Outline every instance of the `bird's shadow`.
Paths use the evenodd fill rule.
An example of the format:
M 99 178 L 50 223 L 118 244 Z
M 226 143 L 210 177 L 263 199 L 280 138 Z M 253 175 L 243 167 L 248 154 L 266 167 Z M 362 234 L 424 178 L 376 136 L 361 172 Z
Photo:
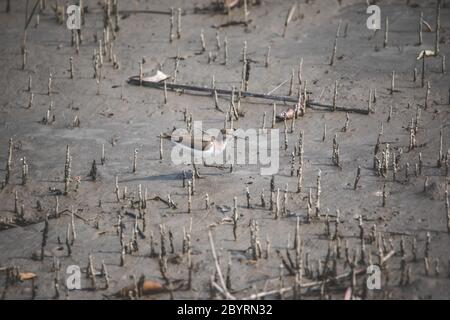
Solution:
M 163 174 L 151 176 L 139 177 L 135 177 L 121 180 L 120 182 L 127 182 L 146 181 L 167 181 L 182 180 L 182 174 L 180 173 L 174 173 L 172 174 Z

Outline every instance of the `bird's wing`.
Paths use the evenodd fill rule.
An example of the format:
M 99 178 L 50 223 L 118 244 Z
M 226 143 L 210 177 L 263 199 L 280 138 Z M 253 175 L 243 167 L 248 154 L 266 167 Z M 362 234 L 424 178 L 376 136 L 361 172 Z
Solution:
M 186 136 L 184 136 L 172 137 L 172 141 L 186 148 L 202 151 L 208 150 L 213 144 L 213 143 L 212 139 L 196 139 L 194 138 L 190 135 Z

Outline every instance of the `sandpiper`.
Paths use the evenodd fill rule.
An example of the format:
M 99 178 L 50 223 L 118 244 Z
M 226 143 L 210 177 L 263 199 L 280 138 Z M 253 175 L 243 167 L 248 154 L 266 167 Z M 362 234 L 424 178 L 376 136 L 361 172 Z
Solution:
M 291 108 L 288 108 L 290 109 L 284 111 L 277 115 L 276 116 L 277 121 L 281 121 L 293 119 L 295 115 L 295 109 Z
M 163 135 L 164 138 L 170 138 L 172 142 L 176 145 L 189 152 L 194 159 L 201 159 L 204 165 L 209 166 L 205 163 L 211 163 L 211 160 L 222 155 L 226 148 L 228 143 L 234 136 L 235 129 L 221 129 L 217 136 L 212 136 L 202 130 L 199 134 L 183 132 L 179 133 L 175 130 L 171 133 Z

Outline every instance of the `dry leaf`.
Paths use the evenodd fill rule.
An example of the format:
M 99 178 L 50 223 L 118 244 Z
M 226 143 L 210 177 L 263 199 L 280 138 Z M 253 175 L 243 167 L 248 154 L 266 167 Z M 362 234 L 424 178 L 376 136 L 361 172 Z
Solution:
M 297 4 L 294 4 L 291 8 L 286 18 L 285 25 L 287 26 L 290 22 L 291 21 L 297 7 Z
M 149 295 L 162 293 L 167 292 L 167 289 L 163 287 L 164 286 L 160 283 L 155 281 L 148 280 L 142 281 L 142 285 L 141 290 L 142 295 Z M 121 289 L 120 291 L 116 293 L 117 296 L 124 297 L 128 297 L 130 292 L 131 292 L 135 289 L 134 285 L 130 285 Z
M 224 3 L 225 7 L 229 8 L 230 9 L 238 5 L 240 1 L 241 0 L 224 0 Z
M 344 296 L 344 300 L 352 300 L 352 288 L 350 287 L 346 289 Z
M 170 77 L 159 70 L 157 70 L 156 74 L 152 76 L 148 77 L 143 77 L 143 81 L 154 82 L 160 82 L 165 80 L 169 78 Z
M 429 23 L 424 20 L 422 20 L 423 23 L 426 27 L 428 32 L 432 32 L 432 28 Z
M 22 272 L 20 273 L 19 274 L 19 280 L 22 281 L 30 280 L 37 277 L 38 276 L 34 273 L 30 272 Z
M 145 280 L 142 286 L 142 294 L 145 295 L 155 294 L 164 292 L 168 291 L 158 282 L 147 280 Z
M 424 54 L 425 54 L 425 57 L 432 56 L 436 55 L 434 54 L 436 53 L 432 50 L 422 50 L 419 54 L 417 58 L 417 60 L 418 60 L 422 59 Z
M 294 4 L 289 11 L 285 21 L 283 33 L 283 37 L 285 36 L 287 29 L 288 24 L 289 24 L 292 19 L 296 9 L 297 5 L 298 4 Z

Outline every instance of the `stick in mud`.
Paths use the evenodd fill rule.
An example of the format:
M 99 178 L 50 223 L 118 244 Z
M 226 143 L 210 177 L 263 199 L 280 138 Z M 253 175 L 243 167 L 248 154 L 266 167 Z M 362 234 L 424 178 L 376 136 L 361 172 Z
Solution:
M 115 179 L 115 191 L 116 199 L 119 204 L 120 201 L 120 191 L 118 183 L 118 176 L 116 176 Z
M 110 283 L 109 281 L 110 277 L 107 270 L 106 266 L 104 262 L 104 260 L 102 260 L 101 269 L 101 275 L 103 275 L 105 282 L 105 286 L 104 288 L 105 290 L 109 288 Z
M 188 195 L 188 213 L 191 213 L 192 207 L 192 188 L 191 181 L 188 181 L 188 191 L 187 189 Z
M 264 194 L 264 189 L 262 189 L 260 197 L 261 203 L 261 207 L 264 208 L 266 207 L 265 195 Z
M 34 99 L 34 93 L 30 93 L 29 100 L 27 107 L 27 109 L 28 109 L 32 108 Z
M 67 226 L 66 237 L 66 242 L 65 242 L 67 250 L 67 256 L 71 256 L 72 251 L 71 248 L 70 231 L 70 224 L 69 222 Z
M 14 192 L 14 213 L 17 214 L 19 213 L 19 205 L 18 192 L 16 189 Z
M 27 63 L 27 59 L 28 53 L 29 51 L 24 47 L 23 46 L 21 51 L 22 53 L 22 70 L 26 70 L 25 69 Z
M 195 185 L 196 180 L 195 180 L 196 178 L 196 176 L 193 170 L 191 180 L 191 195 L 193 196 L 195 193 L 195 189 L 196 183 Z
M 424 52 L 422 59 L 422 69 L 421 80 L 421 84 L 422 88 L 425 87 L 425 81 L 426 65 L 426 55 Z
M 416 144 L 415 134 L 414 132 L 414 128 L 412 125 L 410 128 L 410 134 L 409 151 L 410 151 L 415 148 Z
M 324 122 L 323 132 L 322 141 L 324 142 L 326 139 L 327 133 L 327 129 L 326 122 Z
M 295 73 L 295 69 L 292 69 L 291 74 L 290 82 L 289 91 L 288 95 L 291 96 L 293 95 L 294 91 L 294 81 Z
M 393 70 L 392 73 L 391 81 L 391 85 L 390 94 L 392 95 L 395 91 L 395 70 Z
M 237 222 L 239 217 L 237 209 L 237 197 L 234 197 L 233 200 L 233 233 L 234 239 L 236 242 L 237 238 Z
M 91 279 L 91 288 L 94 290 L 96 290 L 96 281 L 95 277 L 96 277 L 94 265 L 94 261 L 91 253 L 89 253 L 88 258 L 89 261 L 87 270 L 87 274 Z
M 28 180 L 28 165 L 26 161 L 26 157 L 23 157 L 22 160 L 22 185 L 26 185 L 26 184 Z
M 317 186 L 316 191 L 316 202 L 315 209 L 317 219 L 319 217 L 320 209 L 320 205 L 321 187 L 321 170 L 319 169 L 316 182 Z
M 437 0 L 436 17 L 436 21 L 435 40 L 435 51 L 434 49 L 435 56 L 438 56 L 440 52 L 440 48 L 439 44 L 440 42 L 440 38 L 441 18 L 440 14 L 441 8 L 441 0 Z
M 384 38 L 383 47 L 386 48 L 388 44 L 388 40 L 389 24 L 389 20 L 387 16 L 385 19 L 385 29 Z
M 286 216 L 287 214 L 287 207 L 288 191 L 288 183 L 286 183 L 284 192 L 283 197 L 283 205 L 282 216 Z
M 31 92 L 32 86 L 32 78 L 31 73 L 28 77 L 28 82 L 27 91 L 30 92 Z
M 247 0 L 244 0 L 243 4 L 244 18 L 244 22 L 246 26 L 248 23 L 248 14 L 249 16 L 248 7 Z
M 264 112 L 263 115 L 262 125 L 261 128 L 263 132 L 265 131 L 266 123 L 266 112 Z
M 70 148 L 67 144 L 66 149 L 65 167 L 64 174 L 64 193 L 66 196 L 69 192 L 69 186 L 71 179 L 71 161 Z
M 336 79 L 335 83 L 334 92 L 333 98 L 332 111 L 336 111 L 336 107 L 338 91 L 338 82 Z
M 246 188 L 246 192 L 247 208 L 250 209 L 251 207 L 251 197 L 248 185 Z
M 45 248 L 47 243 L 49 227 L 48 215 L 45 216 L 44 224 L 43 235 L 41 244 L 40 259 L 42 261 L 44 260 L 45 252 Z
M 444 74 L 446 73 L 446 56 L 444 55 L 442 55 L 441 66 L 441 73 Z
M 302 85 L 303 80 L 302 77 L 303 62 L 303 58 L 301 58 L 299 63 L 298 72 L 298 79 L 299 85 Z
M 375 111 L 372 108 L 372 89 L 369 89 L 369 94 L 368 105 L 367 112 L 370 113 Z
M 208 210 L 210 209 L 210 199 L 208 193 L 206 193 L 205 196 L 205 209 Z
M 55 211 L 54 209 L 55 215 L 54 214 L 55 218 L 59 218 L 60 217 L 59 204 L 59 198 L 57 195 L 55 198 Z
M 137 160 L 138 150 L 136 147 L 134 150 L 133 156 L 132 173 L 136 173 L 137 169 Z
M 101 163 L 103 166 L 106 162 L 105 151 L 105 145 L 106 144 L 102 143 L 101 156 Z
M 361 166 L 358 166 L 357 171 L 357 173 L 355 179 L 354 186 L 354 190 L 356 190 L 361 177 Z
M 70 79 L 74 79 L 74 71 L 73 58 L 71 55 L 70 60 L 70 64 L 69 68 L 70 74 Z
M 349 127 L 350 117 L 349 118 L 349 114 L 347 111 L 346 116 L 346 121 L 343 128 L 340 130 L 343 132 L 347 132 Z
M 228 43 L 227 36 L 225 36 L 224 41 L 224 65 L 227 65 L 228 61 Z
M 181 29 L 182 31 L 181 24 L 181 8 L 178 8 L 177 11 L 177 38 L 180 39 L 181 37 Z
M 387 196 L 386 183 L 385 181 L 383 185 L 382 196 L 382 206 L 385 207 L 386 207 L 387 201 Z
M 212 59 L 213 61 L 212 56 L 212 52 L 210 51 L 208 51 L 208 64 L 211 65 L 212 63 Z
M 204 34 L 204 30 L 202 28 L 200 32 L 201 48 L 201 52 L 205 52 L 206 51 L 206 47 Z
M 77 236 L 75 225 L 75 213 L 73 205 L 71 208 L 71 219 L 70 223 L 71 229 L 71 244 L 72 246 L 75 240 L 76 240 Z
M 288 148 L 288 138 L 287 121 L 285 117 L 284 122 L 284 149 L 287 150 Z
M 50 96 L 52 92 L 52 73 L 49 74 L 48 83 L 48 96 Z
M 269 45 L 267 49 L 267 51 L 265 61 L 265 66 L 267 69 L 270 65 L 270 60 L 271 50 L 271 46 Z
M 438 155 L 437 166 L 439 168 L 443 167 L 442 166 L 442 161 L 444 160 L 443 151 L 443 131 L 441 127 L 440 132 L 439 149 Z
M 272 120 L 272 124 L 271 128 L 273 129 L 275 128 L 276 118 L 276 103 L 274 103 L 273 106 Z
M 280 196 L 280 190 L 281 189 L 277 188 L 276 199 L 275 210 L 275 214 L 274 218 L 277 219 L 279 218 L 280 204 L 279 205 L 280 198 L 279 200 Z
M 101 81 L 100 82 L 101 78 L 96 78 L 96 86 L 97 88 L 96 95 L 100 95 L 101 93 L 101 85 L 100 87 Z
M 215 109 L 219 111 L 222 111 L 219 106 L 218 97 L 217 90 L 214 90 L 214 97 Z
M 419 32 L 419 37 L 418 44 L 419 46 L 422 45 L 423 41 L 423 10 L 420 14 L 419 23 L 419 29 L 418 34 Z
M 292 152 L 291 155 L 290 166 L 291 164 L 290 172 L 290 176 L 293 177 L 295 172 L 295 152 Z
M 139 61 L 139 79 L 140 85 L 142 85 L 143 79 L 143 65 L 142 61 Z
M 123 245 L 121 246 L 120 255 L 120 262 L 119 264 L 122 268 L 125 264 L 125 246 Z
M 335 38 L 334 43 L 333 49 L 331 57 L 330 66 L 332 66 L 334 65 L 337 49 L 337 43 L 340 29 L 342 21 L 340 19 L 336 34 Z
M 75 51 L 77 55 L 79 54 L 80 50 L 80 37 L 79 33 L 75 31 Z
M 174 8 L 170 8 L 170 16 L 169 21 L 170 25 L 169 32 L 169 41 L 170 43 L 173 42 L 174 36 L 173 32 L 174 26 Z
M 301 163 L 299 165 L 297 176 L 298 174 L 297 189 L 297 193 L 301 193 L 302 191 L 303 174 L 303 167 Z
M 431 88 L 430 81 L 427 81 L 427 85 L 426 94 L 425 98 L 424 109 L 427 110 L 429 106 L 429 97 Z
M 450 233 L 450 214 L 449 207 L 448 190 L 448 186 L 447 184 L 445 190 L 444 194 L 445 200 L 445 205 L 447 224 L 447 232 Z
M 217 29 L 216 34 L 216 47 L 217 51 L 220 51 L 221 47 L 220 36 L 219 37 L 219 32 Z
M 163 160 L 163 135 L 164 134 L 160 133 L 160 140 L 159 138 L 160 142 L 159 147 L 160 160 Z

